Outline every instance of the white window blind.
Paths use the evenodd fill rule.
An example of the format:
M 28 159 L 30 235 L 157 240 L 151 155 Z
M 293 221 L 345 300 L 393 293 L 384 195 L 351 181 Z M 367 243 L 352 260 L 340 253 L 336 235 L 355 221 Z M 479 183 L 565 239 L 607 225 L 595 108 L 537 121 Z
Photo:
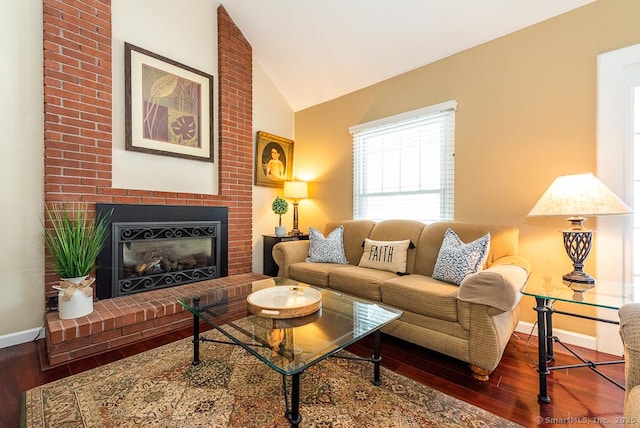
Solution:
M 456 101 L 441 104 L 352 127 L 350 131 L 353 136 L 353 169 L 354 173 L 353 212 L 354 219 L 370 219 L 378 221 L 388 219 L 412 219 L 428 223 L 443 220 L 453 220 L 454 198 L 454 131 Z

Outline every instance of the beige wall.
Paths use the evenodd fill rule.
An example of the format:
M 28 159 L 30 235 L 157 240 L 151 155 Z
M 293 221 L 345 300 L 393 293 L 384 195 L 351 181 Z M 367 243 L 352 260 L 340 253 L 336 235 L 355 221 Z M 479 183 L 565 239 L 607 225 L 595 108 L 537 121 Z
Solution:
M 293 140 L 294 130 L 294 112 L 270 80 L 258 62 L 254 60 L 253 65 L 253 125 L 254 137 L 259 130 Z M 272 203 L 276 196 L 283 196 L 283 189 L 263 186 L 253 186 L 253 255 L 252 272 L 263 273 L 263 234 L 274 234 L 274 228 L 278 225 L 278 216 L 274 214 L 271 208 Z M 283 216 L 282 221 L 287 230 L 292 230 L 292 208 L 290 204 L 289 212 Z M 297 153 L 297 149 L 294 153 L 294 160 Z
M 579 9 L 337 99 L 296 113 L 296 169 L 314 182 L 308 211 L 301 212 L 301 227 L 322 227 L 327 220 L 352 218 L 351 140 L 348 130 L 350 126 L 449 100 L 457 100 L 456 129 L 455 220 L 511 224 L 521 229 L 521 254 L 528 258 L 536 271 L 561 274 L 570 270 L 570 263 L 564 251 L 558 230 L 565 227 L 564 219 L 527 219 L 526 214 L 557 175 L 595 171 L 596 71 L 596 58 L 598 54 L 640 42 L 640 3 L 635 0 L 600 0 Z M 593 323 L 558 317 L 556 326 L 580 333 L 594 335 Z M 522 304 L 522 320 L 534 321 L 533 300 L 525 297 Z M 586 267 L 587 272 L 595 274 L 593 253 Z
M 44 306 L 44 252 L 41 238 L 43 203 L 44 198 L 43 127 L 42 14 L 42 0 L 28 0 L 17 2 L 2 2 L 0 8 L 0 45 L 5 56 L 1 74 L 0 92 L 3 101 L 0 105 L 0 114 L 3 133 L 0 143 L 2 154 L 0 158 L 0 192 L 3 204 L 0 216 L 0 328 L 0 347 L 5 343 L 11 344 L 31 340 L 37 335 L 42 322 Z M 27 330 L 23 335 L 14 333 Z
M 204 0 L 191 0 L 188 7 L 175 7 L 175 0 L 111 0 L 112 24 L 112 92 L 113 112 L 112 127 L 113 131 L 112 152 L 112 188 L 132 189 L 203 194 L 218 194 L 218 163 L 197 161 L 125 150 L 125 88 L 124 79 L 125 65 L 124 42 L 129 43 L 188 66 L 213 76 L 213 106 L 212 117 L 218 118 L 218 79 L 217 46 L 217 15 L 218 1 Z M 213 153 L 218 153 L 218 132 L 213 132 Z M 171 171 L 170 174 L 154 174 L 149 171 Z M 177 31 L 164 31 L 173 27 Z M 175 25 L 183 22 L 182 26 Z

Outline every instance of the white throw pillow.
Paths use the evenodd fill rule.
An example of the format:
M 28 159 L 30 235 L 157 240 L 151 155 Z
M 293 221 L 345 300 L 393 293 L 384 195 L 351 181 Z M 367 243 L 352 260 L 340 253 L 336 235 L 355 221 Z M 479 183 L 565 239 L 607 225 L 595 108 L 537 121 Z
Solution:
M 359 262 L 358 266 L 400 273 L 406 273 L 407 252 L 410 245 L 410 240 L 394 241 L 376 241 L 365 238 L 364 245 L 364 252 Z
M 307 262 L 348 264 L 344 251 L 343 234 L 344 227 L 340 225 L 325 237 L 319 230 L 309 227 L 309 254 L 305 261 Z
M 439 280 L 460 285 L 464 278 L 481 270 L 486 262 L 488 257 L 490 245 L 490 232 L 470 243 L 465 244 L 452 229 L 448 228 L 445 233 L 442 245 L 439 252 L 432 277 Z

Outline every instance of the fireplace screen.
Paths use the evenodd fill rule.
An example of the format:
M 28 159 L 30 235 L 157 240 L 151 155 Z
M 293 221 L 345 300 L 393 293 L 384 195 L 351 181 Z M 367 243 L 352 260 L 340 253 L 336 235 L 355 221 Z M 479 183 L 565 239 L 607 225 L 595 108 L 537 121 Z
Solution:
M 220 242 L 219 237 L 220 221 L 198 221 L 200 222 L 154 223 L 113 223 L 112 246 L 115 275 L 112 276 L 112 285 L 113 295 L 124 295 L 213 278 L 220 276 L 218 270 L 220 254 Z

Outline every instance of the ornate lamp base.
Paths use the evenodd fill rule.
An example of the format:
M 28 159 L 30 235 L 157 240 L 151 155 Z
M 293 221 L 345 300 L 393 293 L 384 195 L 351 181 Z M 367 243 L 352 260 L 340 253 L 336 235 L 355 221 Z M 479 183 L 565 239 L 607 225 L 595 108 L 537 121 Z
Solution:
M 304 234 L 299 230 L 298 225 L 298 204 L 297 200 L 294 200 L 293 207 L 294 205 L 293 222 L 293 228 L 289 233 L 290 236 L 299 236 Z
M 594 287 L 595 279 L 583 271 L 584 262 L 589 254 L 592 246 L 592 231 L 584 229 L 583 224 L 584 218 L 580 217 L 569 218 L 572 224 L 572 228 L 568 230 L 563 231 L 563 238 L 566 253 L 572 261 L 574 270 L 564 275 L 562 279 L 573 284 L 571 288 L 575 290 L 581 288 L 585 290 Z M 574 288 L 574 284 L 588 284 L 591 286 L 578 286 Z
M 574 271 L 563 275 L 563 280 L 574 283 L 585 284 L 595 284 L 595 279 L 585 272 L 581 271 Z M 591 288 L 593 287 L 588 287 Z

